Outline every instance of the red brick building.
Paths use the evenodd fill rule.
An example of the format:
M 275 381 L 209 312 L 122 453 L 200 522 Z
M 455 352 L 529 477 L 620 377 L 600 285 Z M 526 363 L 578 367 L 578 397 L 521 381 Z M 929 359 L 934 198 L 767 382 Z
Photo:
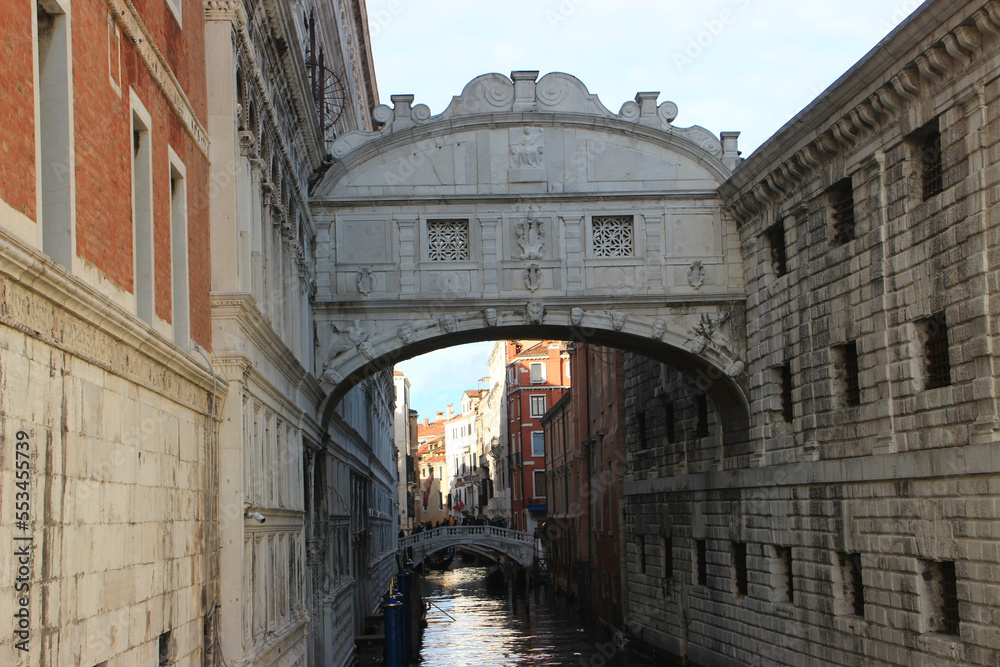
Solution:
M 208 146 L 206 131 L 205 31 L 202 4 L 197 0 L 162 0 L 154 2 L 73 3 L 70 22 L 66 0 L 1 4 L 0 23 L 8 29 L 0 54 L 4 75 L 0 110 L 5 120 L 0 130 L 0 151 L 5 175 L 0 184 L 4 227 L 27 245 L 38 249 L 187 351 L 193 341 L 210 349 L 209 303 Z
M 570 370 L 574 384 L 541 420 L 546 446 L 545 454 L 548 488 L 548 514 L 544 534 L 547 541 L 549 574 L 557 587 L 579 597 L 584 605 L 601 620 L 615 627 L 621 627 L 622 563 L 624 540 L 622 508 L 622 479 L 626 469 L 625 446 L 623 351 L 584 344 L 570 346 Z
M 520 530 L 531 531 L 543 520 L 547 511 L 547 496 L 545 474 L 545 442 L 540 419 L 565 393 L 570 384 L 569 361 L 565 342 L 548 340 L 509 340 L 507 344 L 507 382 L 508 446 L 511 474 L 511 495 L 512 527 Z

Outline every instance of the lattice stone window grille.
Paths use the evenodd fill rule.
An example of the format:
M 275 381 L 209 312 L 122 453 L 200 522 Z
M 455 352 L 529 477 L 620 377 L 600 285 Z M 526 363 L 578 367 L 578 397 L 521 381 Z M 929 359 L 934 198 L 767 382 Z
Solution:
M 592 230 L 594 257 L 629 257 L 634 255 L 634 247 L 633 216 L 596 216 L 592 218 Z
M 470 259 L 469 244 L 469 220 L 460 219 L 460 220 L 427 220 L 428 256 L 429 261 L 449 261 L 466 260 Z

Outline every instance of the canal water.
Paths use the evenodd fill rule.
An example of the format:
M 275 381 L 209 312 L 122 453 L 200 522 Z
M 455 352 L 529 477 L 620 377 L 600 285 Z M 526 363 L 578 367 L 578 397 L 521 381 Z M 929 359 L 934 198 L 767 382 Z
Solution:
M 505 593 L 489 593 L 484 583 L 487 573 L 493 568 L 467 566 L 441 572 L 429 571 L 423 575 L 422 591 L 425 601 L 430 601 L 419 664 L 431 667 L 517 667 L 531 665 L 589 667 L 658 667 L 664 663 L 641 655 L 631 649 L 617 647 L 612 638 L 586 622 L 579 608 L 560 596 L 552 600 L 544 586 L 526 604 L 522 589 L 514 600 Z

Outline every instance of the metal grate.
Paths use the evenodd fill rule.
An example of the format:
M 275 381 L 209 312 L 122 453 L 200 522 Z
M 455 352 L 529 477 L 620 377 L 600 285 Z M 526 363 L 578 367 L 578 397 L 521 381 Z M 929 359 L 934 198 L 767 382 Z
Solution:
M 772 267 L 777 278 L 787 273 L 787 252 L 783 224 L 780 220 L 779 222 L 765 230 L 765 234 L 771 254 Z
M 924 135 L 920 143 L 920 151 L 923 200 L 926 200 L 943 191 L 943 172 L 941 142 L 941 134 L 937 128 L 933 128 Z
M 833 241 L 838 244 L 843 244 L 853 239 L 855 235 L 855 224 L 853 190 L 850 178 L 846 178 L 837 182 L 829 191 L 830 213 L 833 230 Z
M 849 406 L 860 406 L 860 397 L 859 374 L 857 346 L 856 342 L 852 341 L 845 345 L 837 346 L 837 350 L 841 367 L 843 387 L 845 403 Z
M 452 261 L 469 259 L 469 225 L 468 220 L 427 220 L 428 242 L 428 260 L 433 261 Z
M 941 312 L 920 322 L 926 335 L 925 344 L 926 368 L 927 375 L 925 388 L 933 388 L 951 385 L 948 333 L 945 313 Z
M 592 222 L 594 257 L 629 257 L 634 254 L 633 241 L 633 215 L 623 216 L 593 217 Z

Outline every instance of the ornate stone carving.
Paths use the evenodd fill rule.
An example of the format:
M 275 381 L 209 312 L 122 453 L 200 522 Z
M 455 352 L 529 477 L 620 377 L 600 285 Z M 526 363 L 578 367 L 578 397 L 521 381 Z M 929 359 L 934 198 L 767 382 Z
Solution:
M 737 359 L 726 371 L 727 375 L 731 377 L 735 377 L 741 374 L 745 369 L 745 365 L 743 361 Z
M 516 224 L 516 228 L 518 235 L 518 243 L 522 249 L 520 258 L 525 260 L 536 259 L 543 259 L 542 251 L 545 241 L 545 227 L 543 221 L 534 219 L 529 215 L 528 219 L 521 221 Z
M 651 337 L 657 340 L 661 340 L 666 333 L 667 325 L 663 320 L 656 320 L 653 324 L 652 332 Z
M 255 144 L 256 145 L 254 134 L 249 131 L 239 131 L 239 144 L 240 154 L 245 157 L 255 158 L 256 156 Z
M 412 327 L 408 325 L 402 325 L 397 332 L 398 336 L 404 345 L 409 345 L 415 342 L 416 335 Z
M 484 319 L 488 327 L 493 327 L 497 326 L 499 314 L 497 308 L 487 308 L 483 310 Z
M 582 323 L 585 312 L 583 308 L 579 307 L 573 307 L 570 312 L 570 318 L 571 324 L 575 327 L 579 327 Z
M 535 292 L 541 285 L 542 279 L 540 267 L 537 263 L 531 263 L 523 273 L 525 285 L 530 291 Z
M 338 384 L 342 381 L 342 376 L 333 366 L 334 360 L 331 358 L 328 362 L 323 365 L 323 371 L 320 378 L 321 381 L 334 386 Z
M 527 126 L 523 128 L 522 133 L 511 146 L 510 150 L 511 156 L 511 167 L 516 168 L 540 168 L 544 166 L 544 147 L 541 143 L 543 132 L 542 128 Z
M 443 331 L 447 333 L 454 333 L 457 329 L 457 323 L 453 315 L 449 314 L 445 314 L 439 318 L 439 324 Z
M 611 314 L 611 320 L 613 328 L 617 331 L 621 331 L 626 323 L 627 318 L 627 314 L 622 311 L 616 311 Z
M 528 324 L 540 325 L 544 316 L 545 308 L 542 304 L 535 302 L 528 302 L 526 309 L 526 318 Z
M 688 268 L 686 272 L 687 279 L 692 288 L 696 290 L 700 288 L 704 283 L 704 278 L 705 270 L 700 260 L 695 260 Z
M 369 268 L 363 267 L 356 273 L 355 280 L 355 284 L 359 293 L 365 296 L 369 295 L 373 290 L 375 286 L 375 280 L 373 275 Z
M 357 349 L 360 354 L 368 361 L 372 361 L 376 356 L 374 348 L 372 344 L 369 340 L 363 340 L 358 344 Z

